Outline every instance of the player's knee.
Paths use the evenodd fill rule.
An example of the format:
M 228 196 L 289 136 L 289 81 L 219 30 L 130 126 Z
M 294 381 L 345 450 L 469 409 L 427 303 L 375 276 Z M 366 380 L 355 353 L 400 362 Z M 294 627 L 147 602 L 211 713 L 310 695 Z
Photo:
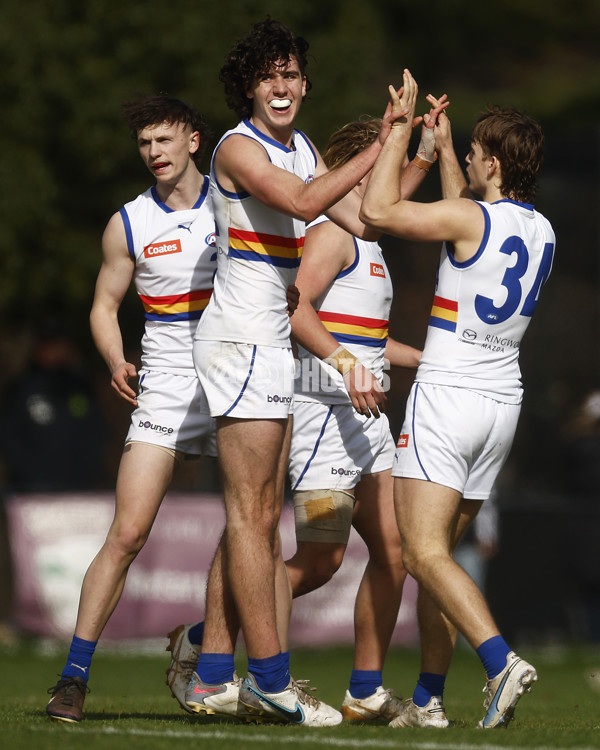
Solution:
M 312 589 L 317 588 L 323 585 L 329 581 L 340 567 L 344 556 L 345 547 L 341 549 L 336 547 L 324 554 L 316 555 L 309 569 L 308 579 L 312 584 Z
M 440 565 L 443 555 L 438 550 L 418 545 L 413 545 L 408 543 L 403 547 L 402 558 L 403 564 L 407 572 L 417 580 L 423 579 L 429 577 Z
M 119 524 L 111 529 L 108 540 L 107 540 L 114 553 L 122 557 L 135 557 L 143 547 L 149 535 L 149 529 L 143 527 L 138 524 L 129 522 Z
M 295 555 L 288 563 L 288 570 L 290 570 L 290 580 L 292 587 L 292 593 L 294 598 L 318 589 L 330 580 L 339 568 L 343 559 L 345 545 L 339 549 L 335 547 L 330 550 L 318 550 L 323 545 L 316 545 L 309 543 L 300 543 L 299 548 L 300 554 Z

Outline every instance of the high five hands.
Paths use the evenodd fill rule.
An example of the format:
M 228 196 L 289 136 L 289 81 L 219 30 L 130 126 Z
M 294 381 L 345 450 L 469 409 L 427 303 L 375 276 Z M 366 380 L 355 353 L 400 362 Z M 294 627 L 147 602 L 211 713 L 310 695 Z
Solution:
M 409 69 L 405 69 L 403 75 L 403 86 L 397 91 L 391 84 L 388 88 L 390 95 L 390 101 L 386 113 L 393 128 L 414 128 L 422 122 L 427 129 L 434 129 L 439 116 L 450 104 L 446 94 L 442 94 L 438 99 L 429 93 L 427 100 L 431 106 L 430 112 L 422 116 L 415 116 L 418 91 L 418 86 Z

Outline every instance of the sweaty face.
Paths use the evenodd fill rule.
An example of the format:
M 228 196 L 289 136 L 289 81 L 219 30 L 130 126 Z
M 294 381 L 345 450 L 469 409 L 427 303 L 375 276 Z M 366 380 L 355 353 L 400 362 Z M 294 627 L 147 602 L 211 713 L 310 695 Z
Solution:
M 140 154 L 150 172 L 160 181 L 166 181 L 177 180 L 189 164 L 192 154 L 198 149 L 198 132 L 192 133 L 191 128 L 180 123 L 165 123 L 149 126 L 139 131 L 137 140 Z

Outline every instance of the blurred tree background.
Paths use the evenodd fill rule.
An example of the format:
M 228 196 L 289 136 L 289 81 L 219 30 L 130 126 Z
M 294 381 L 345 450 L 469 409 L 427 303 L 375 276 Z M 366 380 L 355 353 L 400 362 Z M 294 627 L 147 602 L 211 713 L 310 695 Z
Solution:
M 527 389 L 521 425 L 505 483 L 552 487 L 562 421 L 585 392 L 598 386 L 598 287 L 600 156 L 600 4 L 591 0 L 506 0 L 490 5 L 472 0 L 430 0 L 427 4 L 397 0 L 304 0 L 295 4 L 278 0 L 178 0 L 123 3 L 112 0 L 1 0 L 0 44 L 3 159 L 6 181 L 1 197 L 0 348 L 3 364 L 0 384 L 19 373 L 30 331 L 49 315 L 65 319 L 90 371 L 105 384 L 109 378 L 89 335 L 88 315 L 100 258 L 100 236 L 111 214 L 149 185 L 149 177 L 121 119 L 121 103 L 136 93 L 167 92 L 195 104 L 204 111 L 214 131 L 204 165 L 218 136 L 236 121 L 226 106 L 218 74 L 230 45 L 268 14 L 286 23 L 310 42 L 309 77 L 314 84 L 298 123 L 322 150 L 331 131 L 362 114 L 381 115 L 386 104 L 388 83 L 400 85 L 403 67 L 409 67 L 419 82 L 424 112 L 426 92 L 447 92 L 452 102 L 450 111 L 458 154 L 466 153 L 470 126 L 487 103 L 519 106 L 540 120 L 547 134 L 547 155 L 537 206 L 553 222 L 558 240 L 557 262 L 523 349 L 522 368 Z M 387 239 L 385 247 L 397 288 L 391 334 L 418 347 L 424 341 L 439 250 Z M 131 293 L 121 310 L 126 349 L 136 350 L 143 326 L 139 301 Z M 390 413 L 396 430 L 412 375 L 394 372 Z M 419 198 L 429 200 L 440 196 L 436 170 L 429 175 Z

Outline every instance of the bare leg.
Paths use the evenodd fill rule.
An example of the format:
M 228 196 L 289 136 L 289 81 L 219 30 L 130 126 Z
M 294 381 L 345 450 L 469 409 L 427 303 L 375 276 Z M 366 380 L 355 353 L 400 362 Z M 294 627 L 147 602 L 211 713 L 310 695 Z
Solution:
M 103 546 L 90 565 L 84 579 L 81 592 L 75 635 L 80 638 L 91 641 L 97 641 L 121 597 L 129 567 L 146 542 L 162 500 L 172 478 L 175 459 L 165 451 L 151 444 L 133 443 L 125 446 L 117 477 L 115 515 Z
M 421 672 L 446 675 L 450 665 L 456 640 L 456 629 L 444 614 L 440 611 L 424 588 L 419 587 L 417 609 L 421 647 Z M 460 513 L 457 524 L 452 545 L 453 552 L 460 540 L 481 507 L 481 501 L 469 501 L 463 499 L 460 503 Z
M 355 645 L 354 668 L 360 670 L 382 670 L 398 615 L 406 573 L 402 560 L 400 536 L 397 526 L 394 522 L 393 481 L 390 471 L 363 476 L 355 491 L 356 501 L 352 523 L 365 542 L 369 551 L 369 559 L 360 584 L 355 605 Z
M 287 569 L 283 556 L 281 539 L 278 531 L 276 539 L 275 556 L 275 594 L 277 626 L 281 651 L 289 651 L 289 629 L 292 605 L 292 591 Z M 291 416 L 288 422 L 283 445 L 280 455 L 277 473 L 277 493 L 283 503 L 292 430 L 293 418 Z
M 217 445 L 223 474 L 225 503 L 227 520 L 225 534 L 227 571 L 226 576 L 236 606 L 249 656 L 258 659 L 273 656 L 281 651 L 277 628 L 275 596 L 275 552 L 276 536 L 283 498 L 279 491 L 278 470 L 288 420 L 243 420 L 221 417 L 217 421 Z M 202 651 L 208 652 L 215 636 L 208 611 Z
M 208 577 L 206 601 L 206 614 L 202 648 L 205 653 L 233 654 L 240 626 L 240 621 L 227 575 L 228 559 L 225 533 L 219 543 Z M 274 551 L 275 557 L 275 589 L 277 626 L 282 650 L 287 650 L 288 633 L 291 610 L 291 591 L 286 569 L 282 564 L 280 536 L 277 534 Z M 290 420 L 280 458 L 276 483 L 276 492 L 283 498 L 287 457 L 289 450 L 289 440 L 291 433 L 291 420 Z
M 205 624 L 203 636 L 202 649 L 205 653 L 233 654 L 240 626 L 236 608 L 228 581 L 226 572 L 228 567 L 226 542 L 223 534 L 221 538 L 210 568 L 207 585 L 205 613 Z
M 484 598 L 474 582 L 452 558 L 452 554 L 461 512 L 461 494 L 445 486 L 420 480 L 397 478 L 395 482 L 395 500 L 397 518 L 403 542 L 404 561 L 408 570 L 428 593 L 433 601 L 452 623 L 466 638 L 474 649 L 490 638 L 500 634 Z
M 317 589 L 329 581 L 341 565 L 347 545 L 340 543 L 298 541 L 296 551 L 293 557 L 286 562 L 293 598 L 303 595 Z

